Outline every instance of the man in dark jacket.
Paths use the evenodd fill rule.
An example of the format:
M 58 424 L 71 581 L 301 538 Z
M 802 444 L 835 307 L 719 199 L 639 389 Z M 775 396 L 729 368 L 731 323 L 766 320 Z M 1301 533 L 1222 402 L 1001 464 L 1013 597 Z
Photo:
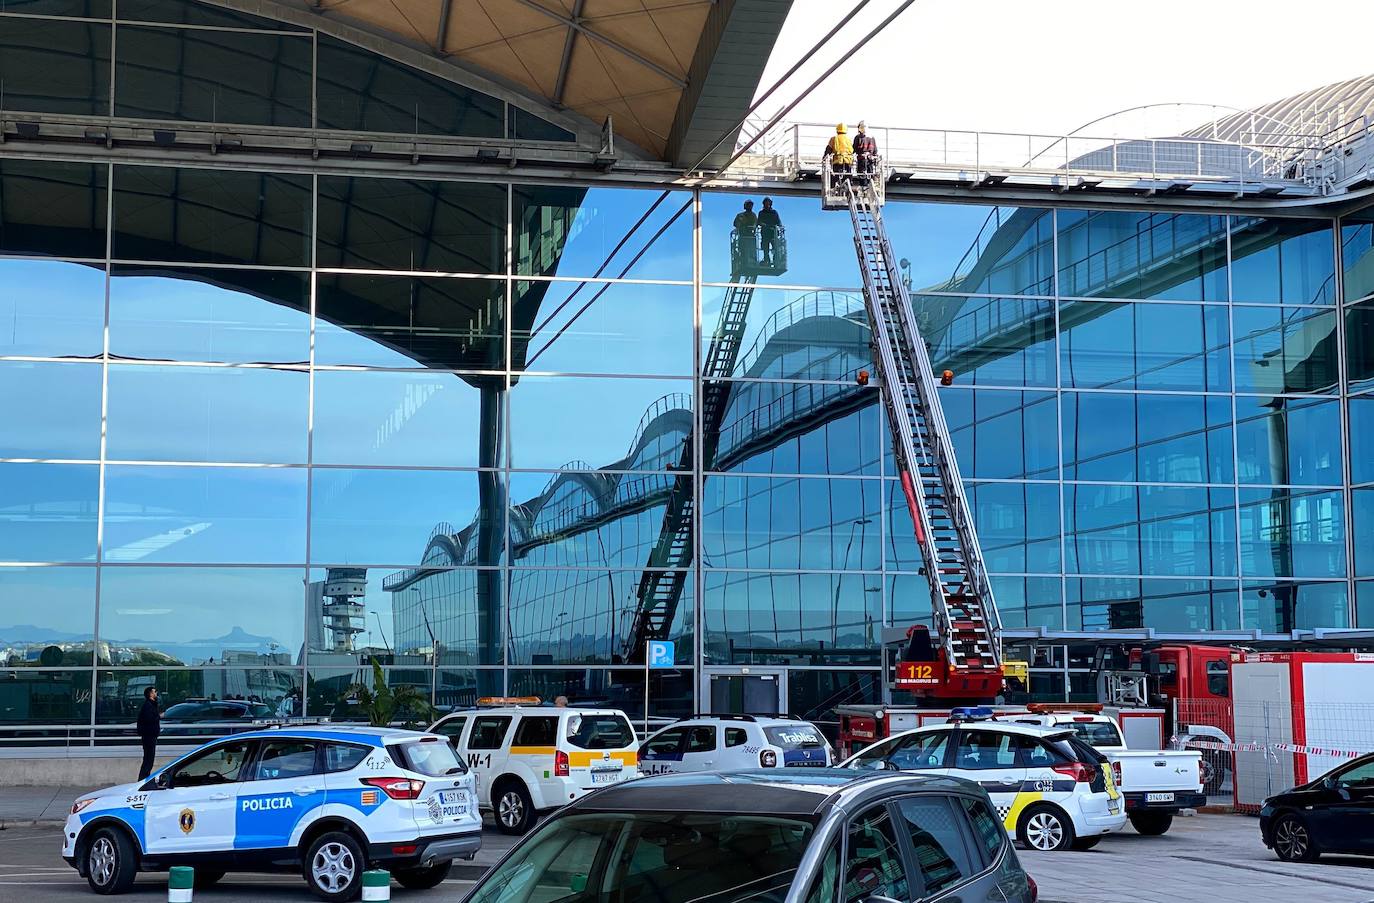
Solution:
M 145 780 L 151 772 L 156 752 L 157 739 L 160 733 L 160 714 L 157 702 L 158 694 L 156 687 L 149 686 L 144 691 L 145 699 L 137 718 L 137 732 L 142 741 L 143 757 L 138 780 Z
M 863 120 L 858 125 L 858 131 L 853 140 L 853 147 L 856 158 L 857 172 L 863 175 L 873 175 L 877 169 L 878 151 L 876 141 L 866 130 L 866 124 Z

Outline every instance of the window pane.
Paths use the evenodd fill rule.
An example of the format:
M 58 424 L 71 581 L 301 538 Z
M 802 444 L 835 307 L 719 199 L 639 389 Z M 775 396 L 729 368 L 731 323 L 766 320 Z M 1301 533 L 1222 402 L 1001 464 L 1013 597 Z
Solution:
M 119 465 L 106 467 L 104 558 L 106 562 L 187 563 L 302 563 L 305 557 L 305 470 L 301 469 L 222 467 L 157 467 Z
M 1342 466 L 1339 405 L 1338 401 L 1309 401 L 1287 398 L 1270 399 L 1240 396 L 1236 400 L 1238 414 L 1237 437 L 1239 481 L 1244 484 L 1301 485 L 1339 485 L 1342 481 Z
M 0 251 L 50 256 L 103 259 L 105 255 L 106 191 L 107 169 L 105 165 L 64 162 L 32 162 L 25 160 L 0 160 L 0 188 L 6 200 L 0 208 Z M 35 22 L 45 29 L 55 23 Z M 17 265 L 6 261 L 5 266 Z
M 144 664 L 187 665 L 220 664 L 286 666 L 298 661 L 302 640 L 303 569 L 295 568 L 106 567 L 101 570 L 100 664 L 125 666 Z
M 310 176 L 221 170 L 116 166 L 112 256 L 123 259 L 263 265 L 302 266 L 309 264 Z
M 983 852 L 983 860 L 985 864 L 992 864 L 1006 842 L 1006 833 L 1002 824 L 992 813 L 986 802 L 961 797 L 960 802 L 973 825 L 976 839 Z
M 321 34 L 317 37 L 318 95 L 318 127 L 356 131 L 489 137 L 502 138 L 503 103 L 495 98 L 387 59 L 356 46 Z
M 667 475 L 571 472 L 556 473 L 512 473 L 510 495 L 513 505 L 511 523 L 512 561 L 528 566 L 577 567 L 671 568 L 688 566 L 692 552 L 691 542 L 657 547 L 665 522 L 665 509 L 672 498 L 680 515 L 692 498 L 692 482 Z M 691 517 L 675 521 L 689 538 L 693 533 Z
M 1231 401 L 1223 396 L 1136 395 L 1097 393 L 1066 393 L 1062 398 L 1065 478 L 1100 481 L 1183 482 L 1231 482 L 1232 473 Z
M 1232 280 L 1232 298 L 1240 303 L 1248 301 L 1293 304 L 1331 304 L 1335 303 L 1334 244 L 1331 220 L 1302 220 L 1236 216 L 1231 218 Z
M 96 569 L 92 568 L 62 567 L 2 567 L 0 571 L 0 668 L 91 666 L 92 660 Z M 0 714 L 9 707 L 0 706 Z
M 1290 633 L 1294 630 L 1327 627 L 1339 628 L 1349 626 L 1347 586 L 1345 582 L 1283 582 L 1270 583 L 1246 583 L 1243 595 L 1244 611 L 1244 627 L 1274 633 Z
M 643 669 L 614 671 L 591 668 L 579 668 L 570 670 L 547 669 L 527 670 L 512 669 L 508 676 L 508 694 L 514 696 L 538 696 L 542 699 L 552 700 L 565 695 L 572 706 L 620 709 L 634 722 L 644 718 L 645 674 Z M 659 669 L 649 675 L 649 715 L 653 717 L 676 719 L 686 717 L 696 710 L 693 705 L 693 673 L 689 670 Z
M 0 12 L 21 13 L 36 15 L 61 16 L 110 19 L 112 5 L 111 0 L 0 0 Z
M 988 294 L 1046 295 L 1053 294 L 1054 265 L 1053 256 L 1054 213 L 1045 209 L 974 205 L 894 202 L 884 207 L 883 214 L 895 251 L 909 260 L 903 269 L 915 291 L 943 291 Z
M 880 456 L 889 448 L 879 390 L 876 386 L 860 387 L 851 383 L 733 381 L 704 387 L 703 392 L 721 391 L 728 393 L 717 436 L 704 436 L 707 470 L 752 473 L 878 476 Z M 677 467 L 680 458 L 668 464 Z
M 885 807 L 878 806 L 854 818 L 849 827 L 844 889 L 844 903 L 861 903 L 875 895 L 903 901 L 912 898 L 896 834 Z
M 1064 623 L 1062 596 L 1062 580 L 1058 577 L 1028 577 L 996 575 L 990 577 L 991 589 L 1005 627 L 1046 627 L 1062 630 Z M 906 581 L 905 585 L 889 591 L 889 610 L 894 623 L 909 623 L 921 618 L 928 620 L 930 616 L 929 587 L 924 576 L 902 575 L 899 579 Z
M 1362 483 L 1374 481 L 1374 395 L 1350 396 L 1348 401 L 1351 472 L 1352 483 Z
M 937 893 L 972 875 L 976 871 L 963 837 L 962 816 L 951 806 L 951 799 L 943 796 L 930 795 L 910 797 L 900 800 L 896 806 L 902 818 L 900 824 L 909 834 L 916 863 L 922 874 L 927 895 Z
M 704 287 L 702 291 L 702 321 L 701 354 L 703 362 L 719 361 L 714 370 L 734 376 L 761 379 L 843 380 L 851 384 L 860 368 L 873 372 L 870 330 L 862 299 L 857 293 L 828 291 L 802 292 L 782 290 Z M 722 320 L 724 310 L 734 310 L 743 304 L 745 322 L 734 364 L 720 354 L 729 346 L 717 338 L 731 335 Z
M 1302 492 L 1278 489 L 1268 490 L 1242 490 L 1240 494 L 1241 567 L 1243 576 L 1312 577 L 1338 577 L 1346 574 L 1344 517 L 1341 492 Z
M 1362 581 L 1356 583 L 1357 613 L 1356 626 L 1366 626 L 1374 623 L 1374 581 Z
M 295 740 L 273 740 L 263 742 L 252 773 L 243 778 L 248 781 L 274 780 L 309 776 L 316 773 L 316 743 Z
M 314 473 L 311 533 L 311 556 L 314 563 L 383 564 L 500 565 L 500 536 L 484 535 L 504 519 L 501 475 L 491 472 L 384 470 L 350 470 L 329 468 Z M 485 509 L 490 513 L 484 519 L 479 514 Z
M 772 198 L 780 219 L 786 246 L 786 271 L 777 275 L 764 275 L 765 284 L 773 280 L 787 284 L 855 288 L 863 284 L 854 249 L 851 224 L 842 214 L 822 211 L 813 197 L 784 197 Z M 704 280 L 712 282 L 729 282 L 736 268 L 733 264 L 731 235 L 735 218 L 743 209 L 745 200 L 752 201 L 755 212 L 763 208 L 759 194 L 743 194 L 704 192 L 702 198 L 702 275 Z
M 1113 630 L 1152 627 L 1162 631 L 1189 633 L 1240 628 L 1238 587 L 1236 581 L 1179 580 L 1119 578 L 1070 578 L 1067 582 L 1069 609 L 1069 630 Z
M 1055 386 L 1055 363 L 1054 304 L 1046 300 L 995 298 L 953 298 L 928 295 L 913 297 L 913 308 L 922 332 L 928 343 L 932 368 L 935 373 L 950 370 L 960 385 Z
M 0 560 L 33 562 L 94 560 L 96 551 L 96 529 L 99 473 L 97 465 L 0 463 Z
M 1113 211 L 1060 210 L 1058 214 L 1059 293 L 1064 296 L 1201 301 L 1224 301 L 1227 297 L 1226 251 L 1226 218 L 1219 216 Z
M 706 664 L 872 665 L 877 663 L 877 635 L 881 626 L 881 576 L 876 574 L 845 574 L 767 573 L 707 570 L 704 575 L 703 612 L 706 634 L 704 647 Z
M 1230 388 L 1230 363 L 1227 359 L 1229 332 L 1225 306 L 1142 304 L 1109 304 L 1094 302 L 1063 302 L 1060 306 L 1061 349 L 1061 376 L 1064 386 L 1148 390 L 1224 391 Z M 1273 311 L 1255 308 L 1267 314 Z
M 107 457 L 114 460 L 258 463 L 305 463 L 307 452 L 309 374 L 303 371 L 269 369 L 130 366 L 110 365 L 107 419 Z
M 1334 312 L 1304 308 L 1235 306 L 1233 310 L 1235 335 L 1234 352 L 1237 391 L 1262 393 L 1268 395 L 1291 393 L 1331 391 L 1336 385 L 1338 364 L 1335 348 L 1336 316 Z
M 115 87 L 116 117 L 305 128 L 310 126 L 312 42 L 308 36 L 259 34 L 255 33 L 120 25 L 116 47 Z
M 4 86 L 4 106 L 7 113 L 26 111 L 62 114 L 103 116 L 108 114 L 111 27 L 106 24 L 0 17 L 0 81 Z
M 706 480 L 701 508 L 702 554 L 710 566 L 763 569 L 878 570 L 882 482 L 873 480 L 807 478 L 721 477 Z
M 1070 573 L 1145 574 L 1201 576 L 1235 574 L 1235 533 L 1234 496 L 1230 490 L 1192 487 L 1080 485 L 1065 485 L 1065 507 L 1068 566 Z
M 371 637 L 373 645 L 367 646 L 354 667 L 310 668 L 306 702 L 309 715 L 343 723 L 365 724 L 369 723 L 369 711 L 360 704 L 355 687 L 360 685 L 370 690 L 375 687 L 372 659 L 385 663 L 392 659 L 389 649 L 374 631 Z M 478 696 L 500 695 L 500 673 L 460 669 L 437 672 L 440 683 L 451 702 L 443 703 L 444 697 L 438 697 L 440 704 L 473 707 Z M 382 672 L 389 688 L 412 687 L 425 704 L 429 703 L 434 673 L 428 665 L 421 667 L 388 667 Z M 420 726 L 429 723 L 429 714 L 418 705 L 406 705 L 398 714 L 395 720 Z
M 516 369 L 566 373 L 621 373 L 689 376 L 693 371 L 693 303 L 691 286 L 574 282 L 516 282 L 515 289 L 514 328 L 512 348 Z
M 501 275 L 505 271 L 506 215 L 507 193 L 505 186 L 471 183 L 328 176 L 319 178 L 318 266 Z
M 419 277 L 324 275 L 318 277 L 315 363 L 404 368 L 487 370 L 504 368 L 505 282 L 483 279 L 423 278 Z
M 0 707 L 0 723 L 22 727 L 47 724 L 64 725 L 85 725 L 90 723 L 91 705 L 92 671 L 87 668 L 79 670 L 38 670 L 0 671 L 0 677 L 6 688 L 6 704 Z M 21 745 L 40 745 L 44 736 L 58 737 L 57 744 L 66 744 L 67 731 L 46 732 L 21 730 L 0 734 L 12 743 L 16 740 Z
M 292 31 L 303 30 L 300 26 L 202 3 L 183 0 L 119 0 L 118 17 L 120 21 L 140 21 L 197 25 Z
M 0 422 L 7 427 L 0 435 L 0 457 L 18 458 L 98 459 L 100 450 L 101 367 L 89 364 L 14 362 L 0 362 Z
M 1045 483 L 966 483 L 965 487 L 986 565 L 991 572 L 1033 573 L 1058 572 L 1060 560 L 1059 490 L 1057 485 Z M 887 481 L 887 568 L 914 571 L 922 565 L 908 504 L 896 481 Z
M 165 663 L 155 656 L 153 661 L 142 663 L 151 670 L 123 669 L 97 671 L 96 724 L 120 727 L 104 732 L 109 735 L 130 737 L 134 735 L 133 725 L 143 702 L 145 688 L 155 686 L 159 692 L 158 702 L 163 712 L 161 745 L 194 745 L 225 732 L 225 725 L 233 729 L 235 721 L 245 729 L 255 720 L 269 718 L 288 694 L 301 692 L 301 671 L 293 667 L 177 669 L 152 668 Z M 171 708 L 187 704 L 170 718 Z
M 877 671 L 823 670 L 794 670 L 789 672 L 787 709 L 788 713 L 817 725 L 833 739 L 839 728 L 833 710 L 835 706 L 849 704 L 878 704 L 881 700 L 882 679 Z
M 508 137 L 528 141 L 574 141 L 577 137 L 571 132 L 513 105 L 508 105 Z
M 964 479 L 1056 479 L 1058 474 L 1057 415 L 1053 393 L 945 389 L 940 392 L 940 405 L 951 434 L 958 460 L 959 470 Z
M 690 192 L 646 189 L 642 190 L 518 185 L 514 187 L 515 271 L 519 275 L 691 280 L 693 221 Z
M 113 356 L 130 359 L 246 363 L 306 363 L 310 356 L 309 318 L 310 300 L 309 277 L 304 274 L 233 269 L 156 268 L 114 265 L 110 285 L 110 349 Z
M 1374 489 L 1354 489 L 1351 496 L 1353 529 L 1352 541 L 1355 559 L 1355 576 L 1360 577 L 1374 576 Z
M 103 344 L 104 270 L 78 264 L 21 260 L 0 260 L 0 341 L 0 355 L 93 357 L 101 354 Z M 0 219 L 0 238 L 5 233 Z
M 1374 388 L 1374 301 L 1366 301 L 1346 309 L 1347 377 L 1351 390 Z
M 1367 212 L 1353 217 L 1347 217 L 1342 220 L 1342 262 L 1344 274 L 1344 296 L 1346 301 L 1353 301 L 1374 293 L 1374 220 L 1374 215 Z

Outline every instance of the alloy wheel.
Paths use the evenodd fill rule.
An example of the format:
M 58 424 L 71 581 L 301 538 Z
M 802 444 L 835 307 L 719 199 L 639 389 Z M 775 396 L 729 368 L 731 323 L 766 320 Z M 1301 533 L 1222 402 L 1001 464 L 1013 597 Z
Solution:
M 342 844 L 335 842 L 331 842 L 319 848 L 312 861 L 312 877 L 317 886 L 329 893 L 338 893 L 351 884 L 356 872 L 356 864 L 352 851 Z
M 1282 856 L 1287 859 L 1296 860 L 1301 859 L 1306 853 L 1310 845 L 1310 839 L 1306 829 L 1303 825 L 1292 818 L 1286 818 L 1278 824 L 1275 833 L 1275 846 Z
M 1063 827 L 1058 818 L 1048 812 L 1042 812 L 1033 814 L 1026 825 L 1026 839 L 1034 849 L 1045 851 L 1055 850 L 1062 842 L 1064 837 Z
M 499 816 L 502 822 L 506 827 L 513 828 L 520 824 L 524 817 L 524 804 L 519 794 L 513 791 L 509 791 L 501 797 L 499 808 Z
M 108 836 L 98 837 L 92 846 L 89 858 L 89 870 L 96 883 L 103 887 L 109 884 L 113 878 L 117 865 L 117 853 L 113 843 Z

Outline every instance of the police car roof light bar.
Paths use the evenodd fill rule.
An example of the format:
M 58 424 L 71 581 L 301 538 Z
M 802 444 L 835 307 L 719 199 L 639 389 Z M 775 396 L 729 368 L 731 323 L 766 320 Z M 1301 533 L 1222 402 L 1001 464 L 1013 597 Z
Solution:
M 947 723 L 956 723 L 991 720 L 997 715 L 990 706 L 974 706 L 972 707 L 956 707 L 951 710 Z

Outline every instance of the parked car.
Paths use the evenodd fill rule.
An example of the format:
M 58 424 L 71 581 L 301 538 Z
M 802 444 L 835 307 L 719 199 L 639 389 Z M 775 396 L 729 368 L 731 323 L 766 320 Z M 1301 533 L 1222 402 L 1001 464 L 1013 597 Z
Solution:
M 895 770 L 958 776 L 978 783 L 990 795 L 1005 830 L 1028 848 L 1043 851 L 1093 848 L 1105 834 L 1121 829 L 1127 818 L 1106 757 L 1077 738 L 1071 730 L 997 721 L 988 719 L 930 725 L 894 735 L 861 751 L 840 766 L 872 770 Z
M 275 708 L 264 703 L 235 700 L 205 700 L 201 701 L 188 701 L 170 706 L 162 715 L 163 724 L 187 724 L 191 723 L 268 720 L 276 716 Z
M 448 737 L 453 748 L 475 776 L 479 805 L 494 812 L 498 828 L 506 834 L 524 834 L 532 827 L 539 813 L 560 807 L 597 788 L 637 777 L 639 743 L 627 716 L 619 710 L 551 707 L 536 704 L 495 706 L 447 715 L 431 726 L 429 731 Z
M 1117 722 L 1107 715 L 1094 713 L 1037 713 L 1024 715 L 1004 716 L 999 720 L 1072 730 L 1077 738 L 1096 749 L 1110 761 L 1115 781 L 1125 800 L 1125 810 L 1132 825 L 1142 835 L 1162 835 L 1168 831 L 1177 812 L 1207 804 L 1203 786 L 1201 753 L 1188 750 L 1129 750 Z
M 649 737 L 640 748 L 639 770 L 642 775 L 702 771 L 731 771 L 764 768 L 799 767 L 827 767 L 834 764 L 833 753 L 820 730 L 810 723 L 798 719 L 747 715 L 701 715 L 683 719 Z
M 724 774 L 714 772 L 655 776 L 606 788 L 572 802 L 526 838 L 470 892 L 465 903 L 525 900 L 652 900 L 663 903 L 806 900 L 911 900 L 931 898 L 1035 903 L 1037 891 L 999 825 L 986 794 L 974 784 L 956 778 L 819 769 L 796 772 L 776 769 Z
M 1260 828 L 1264 844 L 1273 849 L 1279 858 L 1288 861 L 1313 862 L 1326 852 L 1374 856 L 1374 752 L 1357 758 L 1332 770 L 1321 778 L 1271 797 L 1263 802 L 1260 814 Z

